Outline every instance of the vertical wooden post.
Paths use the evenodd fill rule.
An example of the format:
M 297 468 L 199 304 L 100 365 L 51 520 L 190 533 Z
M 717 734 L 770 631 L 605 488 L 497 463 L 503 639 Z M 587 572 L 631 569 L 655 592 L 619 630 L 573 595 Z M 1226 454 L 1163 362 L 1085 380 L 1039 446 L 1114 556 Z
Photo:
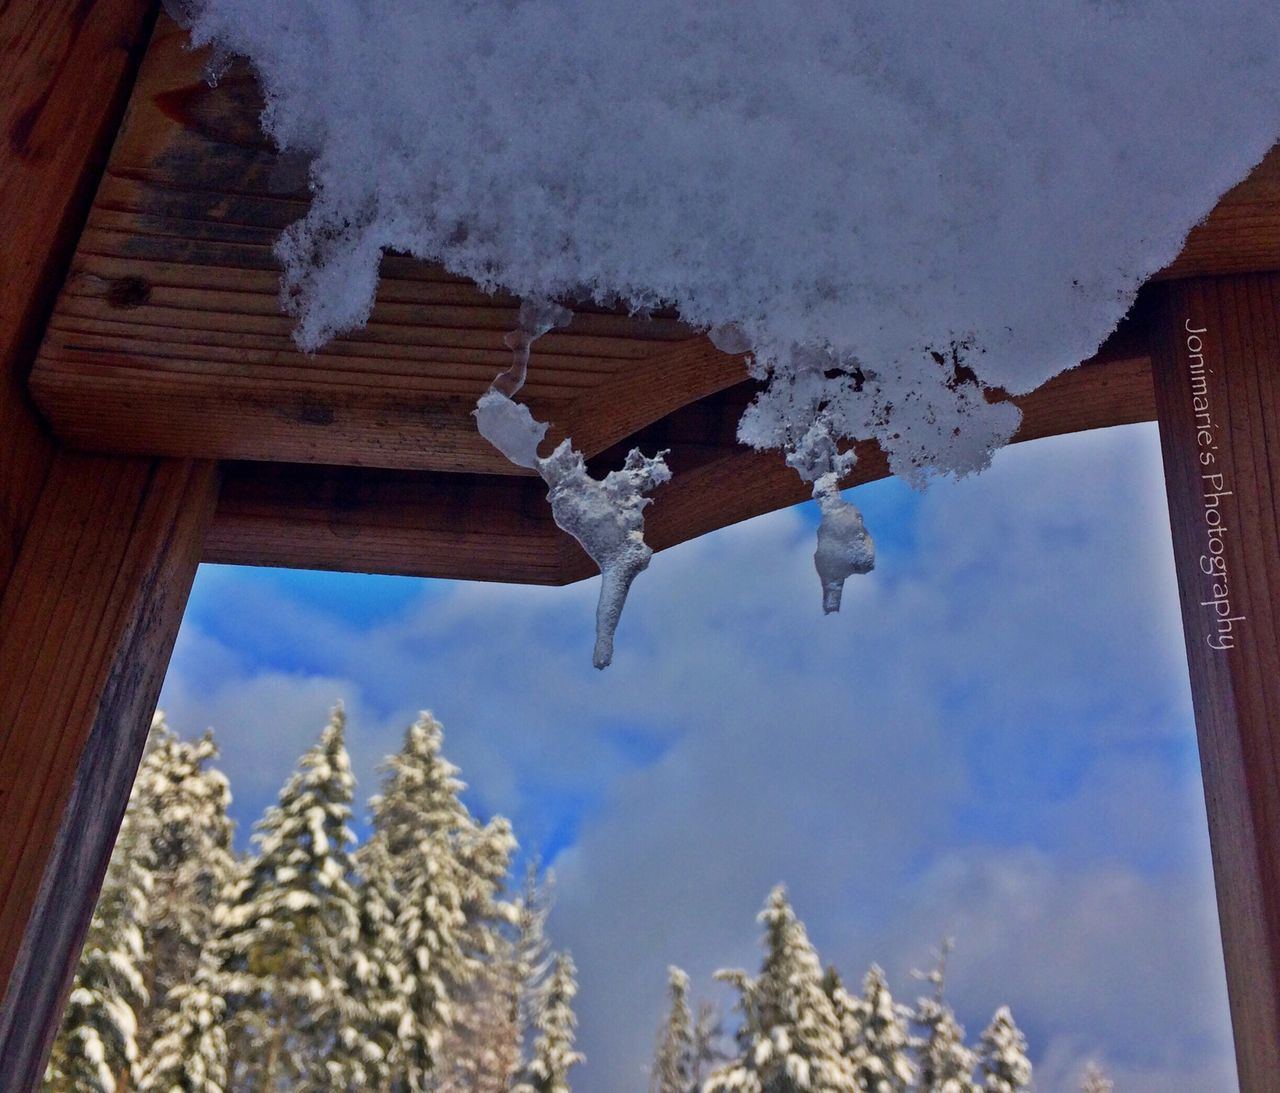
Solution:
M 1246 1093 L 1280 1090 L 1280 273 L 1180 281 L 1162 287 L 1152 346 L 1154 380 L 1181 604 L 1203 774 L 1240 1082 Z
M 13 0 L 0 4 L 0 219 L 5 233 L 0 261 L 0 590 L 12 568 L 54 451 L 54 446 L 32 406 L 25 385 L 52 303 L 89 208 L 150 29 L 156 0 Z
M 207 464 L 94 458 L 59 451 L 35 412 L 25 389 L 30 366 L 115 134 L 157 7 L 156 0 L 14 0 L 0 4 L 0 219 L 7 233 L 0 266 L 0 1084 L 6 1092 L 36 1089 L 138 761 L 146 730 L 217 492 L 214 468 Z
M 5 1091 L 37 1088 L 147 736 L 147 730 L 216 502 L 216 467 L 210 463 L 100 457 L 60 453 L 55 457 L 8 586 L 0 600 L 0 847 L 0 1073 Z

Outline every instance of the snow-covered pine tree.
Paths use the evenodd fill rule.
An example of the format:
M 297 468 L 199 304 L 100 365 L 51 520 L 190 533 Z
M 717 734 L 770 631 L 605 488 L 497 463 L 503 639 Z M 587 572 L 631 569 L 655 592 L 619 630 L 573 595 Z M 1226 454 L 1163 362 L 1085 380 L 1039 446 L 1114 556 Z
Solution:
M 651 1072 L 650 1093 L 694 1093 L 696 1086 L 694 1053 L 696 1049 L 694 1019 L 688 1001 L 689 977 L 683 970 L 673 965 L 668 968 L 668 986 L 670 1001 L 667 1017 L 659 1031 L 657 1046 Z
M 228 815 L 230 792 L 226 777 L 208 764 L 219 754 L 210 733 L 194 741 L 182 741 L 170 730 L 159 712 L 153 727 L 153 740 L 134 787 L 139 806 L 150 813 L 146 853 L 152 874 L 152 893 L 144 925 L 145 943 L 144 980 L 150 1002 L 140 1017 L 138 1040 L 144 1062 L 159 1028 L 178 1009 L 178 1001 L 169 1002 L 173 989 L 192 984 L 204 950 L 213 933 L 213 911 L 220 892 L 235 871 L 232 844 L 233 825 Z M 190 1007 L 189 996 L 182 1004 Z
M 1026 1054 L 1026 1040 L 1014 1021 L 1009 1007 L 1003 1005 L 995 1013 L 991 1023 L 982 1034 L 979 1049 L 980 1065 L 984 1080 L 982 1088 L 990 1093 L 1013 1093 L 1030 1088 L 1032 1076 L 1032 1066 Z
M 515 844 L 505 819 L 480 826 L 459 798 L 464 785 L 457 777 L 458 769 L 442 757 L 443 727 L 426 711 L 408 728 L 402 749 L 385 763 L 382 793 L 371 800 L 376 842 L 381 842 L 395 886 L 396 927 L 403 947 L 402 1003 L 405 1013 L 392 1062 L 394 1080 L 415 1090 L 433 1076 L 439 1077 L 441 1049 L 464 989 L 480 971 L 485 950 L 496 946 L 491 932 L 508 911 L 496 898 Z
M 912 1042 L 918 1058 L 917 1084 L 914 1088 L 921 1093 L 978 1093 L 979 1087 L 972 1077 L 977 1063 L 977 1054 L 964 1044 L 964 1030 L 958 1023 L 952 1010 L 944 1001 L 946 960 L 955 945 L 951 938 L 945 938 L 939 951 L 936 966 L 926 976 L 916 972 L 934 987 L 933 996 L 919 998 L 911 1020 L 922 1032 Z
M 574 1049 L 576 1020 L 572 1004 L 577 992 L 576 969 L 569 953 L 561 953 L 556 958 L 537 1006 L 534 1023 L 537 1034 L 528 1063 L 513 1089 L 513 1093 L 572 1093 L 568 1075 L 572 1067 L 585 1061 L 585 1056 Z
M 135 782 L 92 920 L 45 1078 L 48 1088 L 59 1093 L 112 1093 L 119 1088 L 131 1088 L 136 1080 L 139 1057 L 137 1042 L 138 1015 L 148 1001 L 142 967 L 145 960 L 144 924 L 154 881 L 146 851 L 150 841 L 152 813 L 142 805 L 138 781 Z M 154 748 L 150 743 L 143 764 L 150 763 Z
M 378 1090 L 390 1089 L 399 1040 L 406 1018 L 404 987 L 403 951 L 396 925 L 396 910 L 398 903 L 391 863 L 382 840 L 372 839 L 356 851 L 359 934 L 348 969 L 350 1005 L 340 1031 L 336 1072 L 346 1088 Z
M 534 1017 L 543 984 L 551 969 L 550 948 L 545 926 L 552 906 L 555 878 L 551 871 L 541 871 L 536 861 L 529 864 L 517 909 L 514 951 L 515 965 L 513 969 L 517 985 L 516 1019 L 518 1040 L 522 1050 L 532 1042 Z
M 470 979 L 454 990 L 453 1020 L 445 1030 L 440 1055 L 437 1093 L 505 1093 L 510 1079 L 521 1063 L 518 1019 L 519 977 L 514 939 L 509 935 L 521 913 L 518 904 L 498 899 L 517 845 L 507 819 L 498 816 L 483 826 L 473 821 L 457 831 L 457 856 L 462 878 L 462 946 L 470 967 Z
M 824 973 L 823 982 L 823 990 L 831 1002 L 841 1036 L 841 1052 L 847 1058 L 852 1059 L 855 1050 L 860 1041 L 862 1032 L 861 1013 L 861 999 L 850 996 L 835 966 L 829 966 Z
M 339 704 L 316 744 L 301 757 L 297 768 L 255 829 L 256 858 L 245 865 L 218 911 L 219 934 L 215 944 L 221 973 L 219 981 L 228 1003 L 231 1088 L 259 1090 L 278 1087 L 324 1089 L 336 1084 L 328 1065 L 337 1061 L 342 1049 L 340 1033 L 348 1018 L 346 989 L 359 932 L 359 911 L 352 877 L 350 817 L 354 782 L 344 741 L 345 716 Z
M 802 923 L 795 917 L 783 886 L 774 888 L 759 919 L 766 927 L 764 942 L 766 954 L 760 976 L 753 978 L 741 971 L 718 973 L 718 977 L 735 985 L 740 994 L 739 1005 L 744 1018 L 739 1034 L 739 1057 L 714 1071 L 704 1088 L 707 1093 L 854 1093 L 859 1089 L 849 1060 L 842 1054 L 841 1033 L 832 1002 L 823 988 L 823 971 Z
M 909 1039 L 904 1008 L 895 1004 L 882 971 L 876 964 L 865 975 L 862 998 L 855 1001 L 860 1031 L 850 1056 L 860 1089 L 872 1093 L 903 1093 L 914 1079 L 914 1070 L 909 1055 Z
M 217 972 L 207 954 L 190 981 L 173 986 L 167 996 L 166 1013 L 143 1064 L 138 1089 L 142 1093 L 223 1093 L 227 1086 L 227 1040 L 223 1023 L 225 1003 L 216 986 Z
M 514 976 L 514 945 L 512 939 L 499 936 L 494 951 L 475 972 L 471 980 L 456 989 L 453 1023 L 444 1031 L 437 1076 L 433 1088 L 436 1093 L 505 1093 L 522 1065 L 517 1019 L 518 984 Z
M 729 1057 L 723 1049 L 724 1035 L 723 1024 L 718 1008 L 714 1003 L 703 1001 L 698 1004 L 694 1022 L 694 1089 L 701 1091 L 704 1077 Z
M 1100 1064 L 1095 1060 L 1090 1060 L 1082 1074 L 1081 1081 L 1080 1093 L 1113 1093 L 1114 1084 Z

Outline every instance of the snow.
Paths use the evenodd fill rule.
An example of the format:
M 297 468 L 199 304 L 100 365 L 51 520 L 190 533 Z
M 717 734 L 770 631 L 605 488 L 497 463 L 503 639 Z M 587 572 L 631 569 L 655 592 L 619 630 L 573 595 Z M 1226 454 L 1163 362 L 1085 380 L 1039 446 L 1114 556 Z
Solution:
M 267 90 L 264 126 L 281 146 L 312 154 L 313 206 L 281 239 L 285 303 L 298 319 L 298 343 L 310 349 L 367 319 L 383 250 L 399 248 L 521 297 L 620 300 L 638 311 L 670 303 L 694 326 L 719 328 L 754 348 L 758 370 L 786 386 L 800 357 L 826 350 L 838 375 L 824 385 L 845 435 L 878 437 L 900 466 L 958 471 L 983 465 L 989 444 L 1007 436 L 1015 414 L 991 414 L 975 389 L 949 387 L 952 346 L 983 383 L 1025 392 L 1088 355 L 1115 326 L 1141 282 L 1175 256 L 1186 233 L 1273 143 L 1280 126 L 1280 9 L 1268 0 L 1233 3 L 984 0 L 945 10 L 925 0 L 854 4 L 817 0 L 799 23 L 787 5 L 740 1 L 446 0 L 425 8 L 414 0 L 184 0 L 196 40 L 250 56 Z M 952 436 L 957 423 L 974 429 L 966 441 Z M 861 392 L 845 381 L 860 366 Z
M 920 486 L 935 474 L 978 472 L 1015 432 L 1020 413 L 986 391 L 1026 392 L 1093 353 L 1129 308 L 1140 284 L 1176 256 L 1188 232 L 1280 135 L 1280 6 L 1269 0 L 1207 6 L 1197 0 L 982 0 L 946 8 L 925 0 L 814 0 L 800 21 L 789 6 L 754 0 L 442 0 L 426 7 L 414 0 L 174 0 L 198 44 L 250 57 L 267 94 L 262 124 L 280 147 L 311 156 L 312 206 L 279 240 L 283 305 L 296 319 L 295 340 L 308 351 L 368 320 L 383 252 L 398 249 L 533 302 L 509 342 L 516 359 L 478 406 L 479 427 L 517 465 L 558 475 L 561 524 L 578 536 L 605 572 L 596 663 L 608 662 L 611 630 L 628 585 L 649 559 L 638 528 L 639 494 L 664 474 L 655 463 L 631 465 L 612 486 L 593 484 L 570 446 L 540 461 L 544 426 L 516 402 L 533 338 L 566 318 L 550 299 L 620 303 L 639 314 L 667 305 L 729 352 L 749 352 L 753 374 L 767 385 L 739 424 L 742 442 L 795 455 L 815 427 L 837 441 L 877 439 L 893 472 Z M 869 567 L 873 555 L 859 516 L 836 496 L 837 478 L 810 475 L 824 516 L 816 559 L 828 612 L 838 606 L 843 577 Z M 630 499 L 609 508 L 614 489 Z

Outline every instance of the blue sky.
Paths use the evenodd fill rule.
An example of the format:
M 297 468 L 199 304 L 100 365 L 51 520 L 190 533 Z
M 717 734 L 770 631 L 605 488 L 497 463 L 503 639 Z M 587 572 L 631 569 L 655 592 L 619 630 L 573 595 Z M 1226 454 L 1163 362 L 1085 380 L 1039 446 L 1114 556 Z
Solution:
M 244 835 L 341 697 L 362 798 L 374 790 L 376 767 L 420 707 L 435 711 L 477 812 L 509 815 L 525 849 L 553 862 L 559 880 L 553 939 L 572 950 L 581 970 L 582 1092 L 642 1089 L 668 962 L 685 966 L 704 995 L 716 998 L 715 968 L 758 964 L 756 912 L 771 884 L 785 882 L 822 955 L 855 980 L 876 960 L 906 998 L 942 935 L 956 936 L 948 990 L 972 1036 L 1007 1001 L 1031 1039 L 1041 1093 L 1069 1090 L 1085 1057 L 1102 1056 L 1122 1089 L 1174 1093 L 1232 1088 L 1234 1076 L 1201 792 L 1155 428 L 1134 426 L 1009 448 L 986 474 L 915 493 L 893 480 L 852 491 L 878 541 L 878 570 L 847 585 L 842 614 L 824 618 L 812 565 L 813 514 L 804 507 L 758 519 L 657 555 L 633 588 L 610 670 L 590 668 L 595 582 L 552 589 L 218 567 L 201 568 L 161 701 L 173 725 L 186 734 L 214 726 Z

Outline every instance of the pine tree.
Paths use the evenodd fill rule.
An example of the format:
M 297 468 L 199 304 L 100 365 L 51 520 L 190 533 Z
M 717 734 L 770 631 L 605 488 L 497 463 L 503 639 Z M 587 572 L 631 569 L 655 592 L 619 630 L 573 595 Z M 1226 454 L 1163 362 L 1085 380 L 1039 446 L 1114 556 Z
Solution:
M 540 874 L 538 863 L 534 862 L 528 866 L 521 896 L 517 904 L 516 931 L 513 954 L 515 963 L 512 970 L 515 981 L 517 1038 L 522 1051 L 534 1038 L 533 1026 L 537 1000 L 551 968 L 550 949 L 546 928 L 554 893 L 554 873 L 547 871 Z
M 569 1074 L 572 1067 L 585 1061 L 585 1057 L 574 1049 L 576 1019 L 571 1005 L 577 992 L 576 969 L 570 956 L 566 952 L 556 958 L 538 1005 L 534 1023 L 537 1033 L 530 1060 L 512 1093 L 570 1093 Z
M 870 1093 L 903 1093 L 913 1080 L 914 1071 L 908 1055 L 909 1039 L 902 1009 L 894 1003 L 882 970 L 874 964 L 865 977 L 862 997 L 857 1004 L 860 1033 L 851 1055 L 859 1088 Z
M 350 1088 L 377 1090 L 390 1089 L 399 1040 L 407 1018 L 404 997 L 403 953 L 396 925 L 397 899 L 391 865 L 382 841 L 374 839 L 361 846 L 356 855 L 359 939 L 348 967 L 348 993 L 353 1002 L 339 1031 L 338 1074 L 342 1084 Z
M 340 1083 L 328 1066 L 341 1051 L 340 1031 L 349 1021 L 345 989 L 359 932 L 359 912 L 352 877 L 350 816 L 354 781 L 344 741 L 345 716 L 339 705 L 317 743 L 302 756 L 297 769 L 259 823 L 254 838 L 259 856 L 245 864 L 218 913 L 220 932 L 215 945 L 221 968 L 220 984 L 229 1002 L 232 1089 L 329 1088 Z
M 456 1004 L 482 969 L 486 955 L 495 948 L 494 922 L 509 917 L 509 909 L 497 900 L 497 891 L 507 870 L 514 843 L 505 819 L 479 826 L 459 797 L 465 785 L 457 778 L 458 770 L 442 756 L 442 726 L 426 711 L 407 731 L 403 748 L 385 763 L 383 792 L 371 801 L 376 841 L 382 845 L 395 884 L 394 905 L 396 928 L 403 948 L 401 994 L 405 1016 L 391 1061 L 396 1080 L 416 1090 L 439 1073 L 446 1033 L 454 1021 Z
M 973 1080 L 972 1073 L 977 1064 L 977 1055 L 964 1044 L 964 1030 L 958 1023 L 953 1012 L 944 1000 L 946 961 L 955 943 L 947 937 L 938 952 L 938 962 L 931 972 L 923 977 L 935 987 L 932 997 L 919 998 L 912 1020 L 923 1032 L 913 1042 L 919 1061 L 917 1090 L 921 1093 L 978 1093 L 979 1086 Z
M 1081 1093 L 1113 1093 L 1114 1084 L 1097 1061 L 1091 1060 L 1087 1065 L 1081 1079 Z
M 781 885 L 772 891 L 759 920 L 766 926 L 766 955 L 760 976 L 753 979 L 744 972 L 721 972 L 717 976 L 737 986 L 744 1021 L 739 1033 L 739 1057 L 714 1072 L 705 1086 L 707 1093 L 800 1093 L 852 1093 L 858 1089 L 851 1065 L 841 1052 L 841 1033 L 832 1002 L 824 990 L 821 966 L 804 928 L 793 912 Z
M 216 986 L 216 971 L 206 957 L 190 983 L 177 984 L 169 991 L 167 1012 L 144 1063 L 138 1088 L 141 1093 L 223 1093 L 227 1083 L 227 1040 L 223 1022 L 225 1003 Z
M 499 816 L 482 826 L 471 821 L 457 831 L 457 858 L 461 873 L 463 927 L 460 941 L 470 969 L 468 980 L 454 987 L 453 1018 L 443 1033 L 436 1093 L 505 1093 L 510 1077 L 520 1066 L 520 1038 L 518 1020 L 519 980 L 514 939 L 510 935 L 521 913 L 518 905 L 498 899 L 516 846 L 509 822 Z
M 701 1091 L 703 1084 L 704 1076 L 728 1058 L 722 1047 L 724 1036 L 723 1027 L 718 1008 L 712 1003 L 703 1001 L 699 1003 L 694 1022 L 694 1044 L 693 1051 L 694 1073 L 694 1089 Z
M 853 997 L 848 993 L 838 972 L 833 966 L 829 966 L 824 974 L 823 981 L 823 989 L 831 1003 L 841 1038 L 841 1054 L 851 1061 L 862 1036 L 861 1000 Z
M 220 892 L 235 871 L 232 844 L 233 825 L 228 816 L 230 793 L 225 775 L 207 765 L 219 754 L 210 733 L 193 742 L 177 739 L 158 713 L 151 746 L 134 788 L 140 804 L 150 815 L 147 857 L 152 875 L 151 897 L 144 923 L 145 945 L 144 980 L 150 1002 L 140 1020 L 139 1047 L 145 1058 L 158 1029 L 177 1010 L 178 1000 L 169 1000 L 174 989 L 191 984 L 213 931 L 213 911 Z
M 667 1018 L 660 1030 L 650 1084 L 651 1093 L 692 1093 L 695 1089 L 695 1036 L 694 1019 L 688 1001 L 689 978 L 685 972 L 675 965 L 668 968 L 668 986 L 670 997 L 670 1005 Z
M 990 1093 L 1016 1093 L 1031 1086 L 1032 1066 L 1026 1054 L 1026 1040 L 1015 1024 L 1008 1006 L 1002 1006 L 996 1011 L 991 1023 L 981 1036 L 979 1053 L 984 1082 L 982 1088 Z

